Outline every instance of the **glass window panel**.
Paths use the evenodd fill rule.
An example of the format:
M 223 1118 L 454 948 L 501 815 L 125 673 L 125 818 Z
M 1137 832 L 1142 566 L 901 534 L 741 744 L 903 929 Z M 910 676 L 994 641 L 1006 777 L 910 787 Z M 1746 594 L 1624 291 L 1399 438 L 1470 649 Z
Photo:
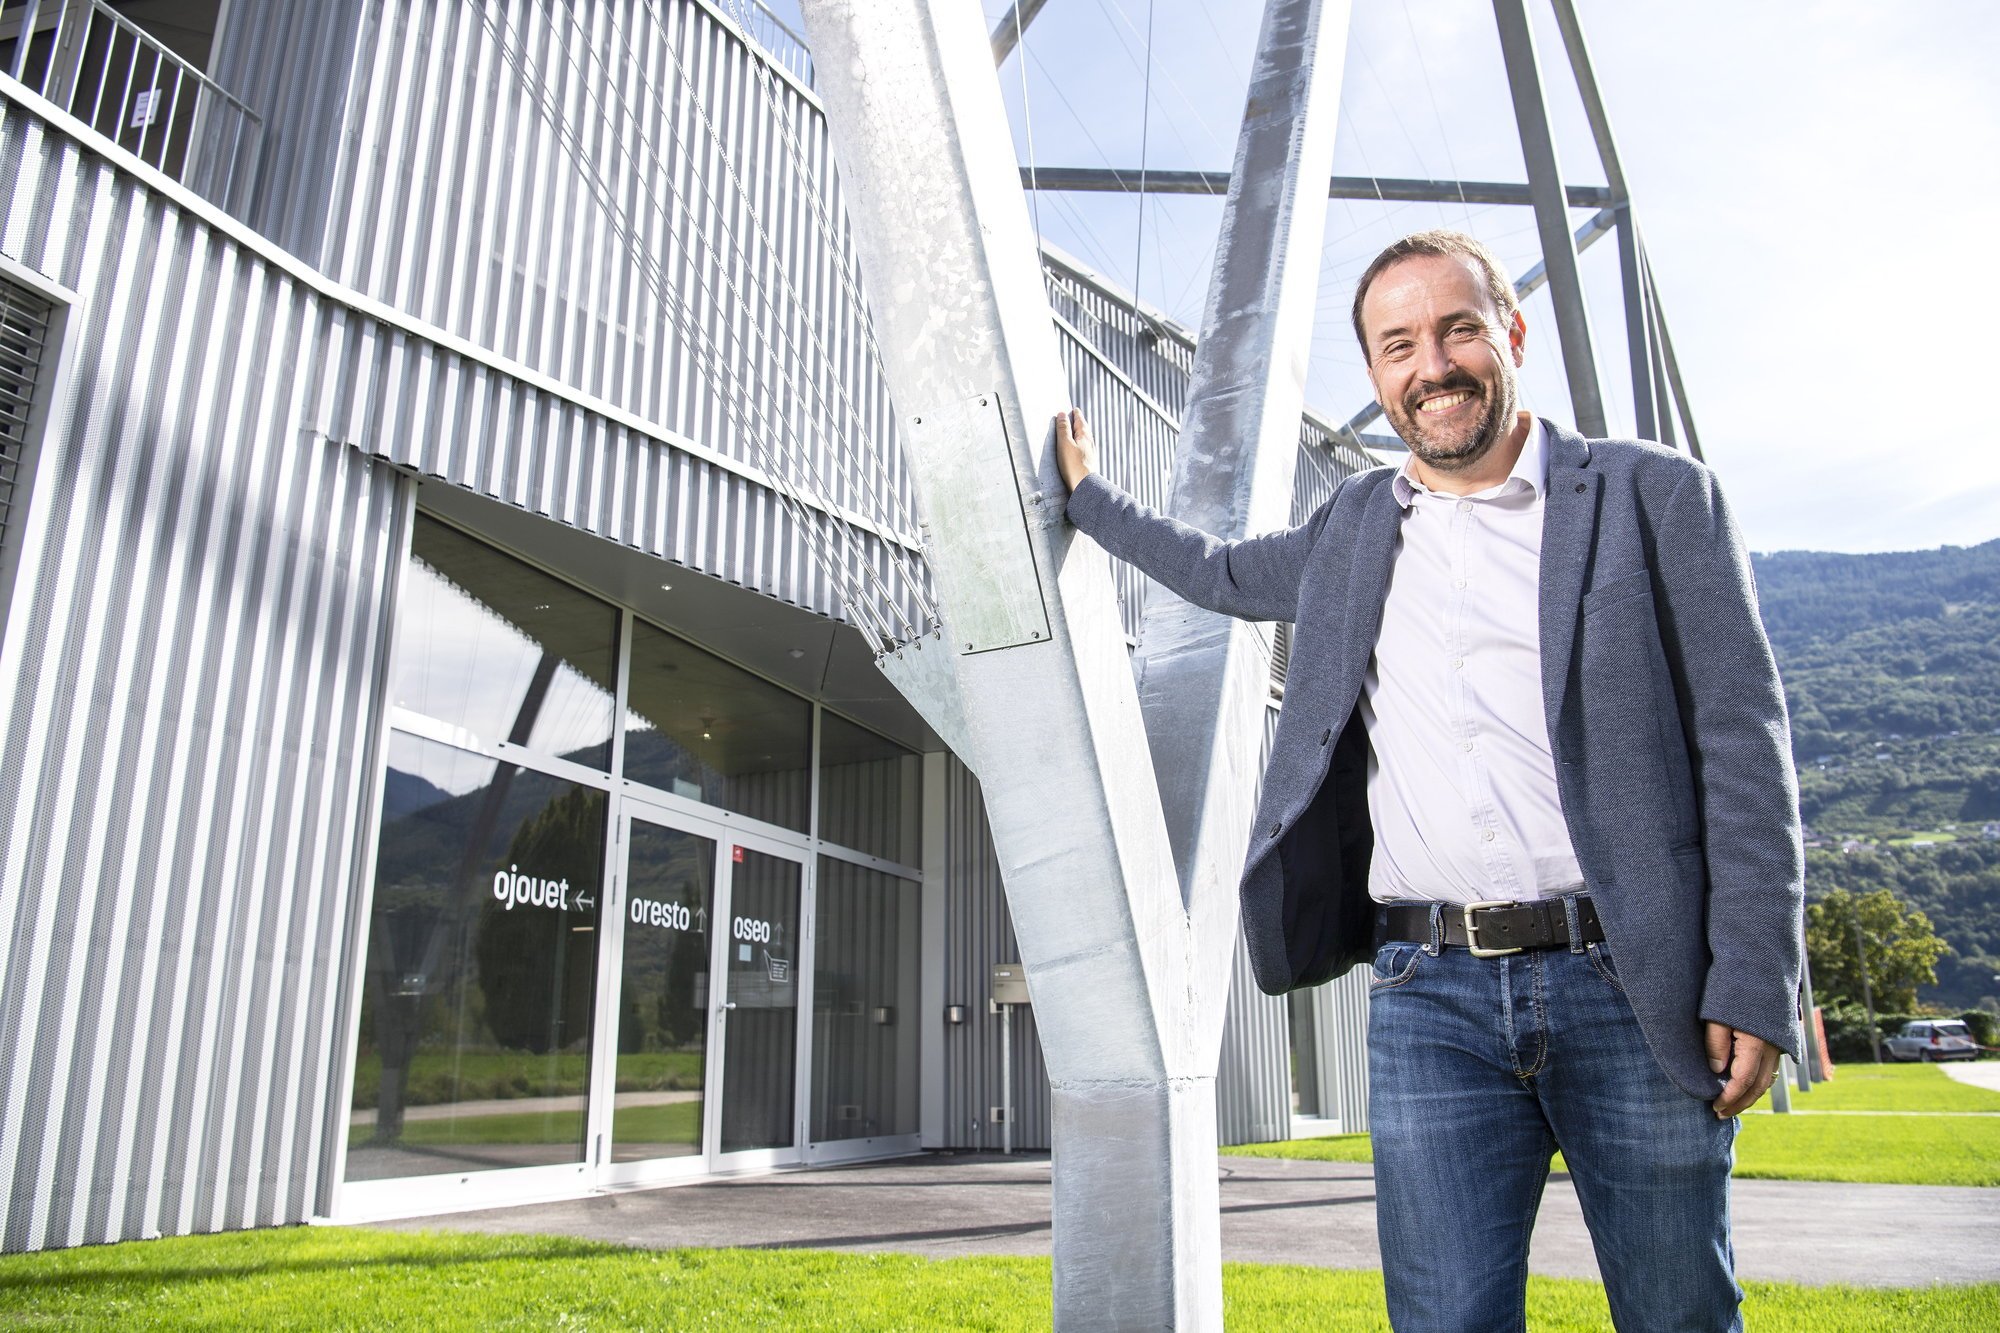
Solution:
M 915 882 L 824 856 L 819 862 L 815 943 L 815 985 L 811 1134 L 813 1143 L 919 1132 L 918 1027 L 919 887 Z
M 406 734 L 392 733 L 364 985 L 346 1179 L 362 1180 L 581 1161 L 589 1071 L 607 796 L 601 791 Z
M 701 1153 L 708 1021 L 709 947 L 716 846 L 711 839 L 633 819 L 630 830 L 613 1129 L 613 1161 L 629 1161 Z
M 618 615 L 614 608 L 433 518 L 419 514 L 397 613 L 393 698 L 399 706 L 455 726 L 486 743 L 505 741 L 608 772 L 614 721 Z
M 824 709 L 821 716 L 820 837 L 827 841 L 910 866 L 920 863 L 922 774 L 920 756 Z
M 632 645 L 624 775 L 626 779 L 795 830 L 807 830 L 810 784 L 810 705 L 805 701 L 658 628 L 637 621 Z
M 732 849 L 730 935 L 725 941 L 728 959 L 720 1137 L 722 1151 L 784 1147 L 794 1142 L 798 1001 L 798 946 L 802 867 L 796 862 L 739 846 Z

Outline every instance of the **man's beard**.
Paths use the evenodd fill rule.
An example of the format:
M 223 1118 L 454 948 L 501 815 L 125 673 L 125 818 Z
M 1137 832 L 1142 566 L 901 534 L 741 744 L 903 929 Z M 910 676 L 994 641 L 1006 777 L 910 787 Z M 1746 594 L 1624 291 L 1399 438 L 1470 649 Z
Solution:
M 1393 413 L 1391 423 L 1419 461 L 1440 472 L 1461 472 L 1474 466 L 1513 426 L 1517 408 L 1517 387 L 1512 376 L 1503 372 L 1494 382 L 1490 395 L 1481 383 L 1461 369 L 1439 382 L 1419 382 L 1404 395 L 1399 412 Z M 1467 391 L 1484 402 L 1484 410 L 1469 430 L 1441 437 L 1430 433 L 1418 404 L 1426 398 L 1457 391 Z

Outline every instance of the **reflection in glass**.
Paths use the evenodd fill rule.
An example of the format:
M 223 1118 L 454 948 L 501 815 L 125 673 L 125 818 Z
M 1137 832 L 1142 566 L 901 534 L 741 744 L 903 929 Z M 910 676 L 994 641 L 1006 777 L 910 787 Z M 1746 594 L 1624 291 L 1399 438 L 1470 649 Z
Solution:
M 358 1180 L 582 1161 L 606 819 L 606 793 L 408 735 L 392 732 L 366 965 L 346 1178 Z
M 831 712 L 821 711 L 820 837 L 824 840 L 912 867 L 920 862 L 922 776 L 919 756 Z
M 731 853 L 732 917 L 729 926 L 726 1000 L 733 1006 L 726 1014 L 720 1133 L 722 1151 L 790 1146 L 794 1140 L 794 1101 L 798 998 L 798 950 L 801 877 L 799 863 L 736 846 Z
M 919 960 L 919 888 L 915 882 L 824 856 L 819 861 L 817 926 L 815 932 L 814 1017 L 811 1138 L 814 1142 L 917 1133 L 919 1129 L 917 993 Z
M 801 832 L 807 830 L 810 783 L 810 706 L 806 701 L 644 622 L 635 624 L 630 671 L 624 778 Z
M 709 839 L 635 819 L 631 820 L 613 1117 L 612 1161 L 628 1161 L 700 1154 L 708 1019 L 709 938 L 716 844 Z
M 612 606 L 421 513 L 414 528 L 411 558 L 398 600 L 392 697 L 397 705 L 464 730 L 484 742 L 506 741 L 608 772 L 614 721 L 618 615 Z

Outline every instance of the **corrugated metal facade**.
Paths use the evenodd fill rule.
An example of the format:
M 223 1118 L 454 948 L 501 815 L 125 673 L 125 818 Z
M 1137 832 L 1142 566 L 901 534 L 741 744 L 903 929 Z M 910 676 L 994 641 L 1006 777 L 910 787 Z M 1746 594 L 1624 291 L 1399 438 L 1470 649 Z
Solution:
M 947 758 L 945 830 L 946 1003 L 966 1006 L 966 1022 L 945 1027 L 943 1080 L 945 1093 L 944 1147 L 998 1150 L 1003 1146 L 1003 1129 L 991 1122 L 990 1109 L 1002 1104 L 1003 1052 L 1012 1051 L 1013 1148 L 1046 1151 L 1051 1141 L 1049 1088 L 1030 1005 L 1017 1007 L 1012 1020 L 1011 1048 L 1003 1047 L 1001 1020 L 987 1011 L 991 964 L 1020 960 L 977 778 L 954 757 Z
M 0 909 L 9 925 L 0 972 L 0 1173 L 8 1182 L 0 1245 L 12 1249 L 303 1220 L 323 1208 L 341 1151 L 333 1140 L 380 774 L 387 626 L 414 491 L 398 471 L 422 473 L 833 618 L 846 619 L 816 543 L 763 473 L 773 442 L 807 460 L 801 484 L 887 531 L 854 539 L 901 614 L 920 618 L 923 589 L 904 581 L 909 495 L 864 316 L 840 276 L 847 249 L 817 105 L 803 87 L 760 65 L 704 0 L 641 6 L 356 3 L 232 5 L 214 70 L 267 118 L 262 190 L 247 215 L 328 274 L 313 273 L 176 197 L 26 96 L 0 89 L 0 254 L 76 295 L 26 520 L 0 671 L 11 705 L 0 746 Z M 971 1015 L 944 1035 L 947 1143 L 998 1148 L 999 1022 L 985 1012 L 988 965 L 1017 957 L 975 779 L 949 761 L 946 997 Z M 1077 401 L 1132 439 L 1106 463 L 1142 499 L 1163 501 L 1191 353 L 1181 335 L 1143 338 L 1127 306 L 1055 260 L 1050 275 Z M 1240 979 L 1224 1066 L 1247 1081 L 1229 1137 L 1260 1137 L 1284 1080 L 1283 1009 Z M 1030 1010 L 1014 1029 L 1015 1146 L 1047 1147 L 1049 1100 Z M 1299 476 L 1307 512 L 1348 466 L 1309 422 Z M 775 164 L 735 188 L 716 138 L 735 160 Z M 723 390 L 785 408 L 751 422 Z M 1137 629 L 1139 579 L 1122 570 L 1128 629 Z
M 1368 969 L 1357 968 L 1342 977 L 1309 993 L 1321 1116 L 1338 1121 L 1343 1133 L 1365 1132 L 1369 1128 L 1367 1055 Z
M 1219 1141 L 1228 1144 L 1272 1141 L 1290 1137 L 1293 1106 L 1289 1009 L 1286 998 L 1265 995 L 1256 985 L 1245 942 L 1240 931 L 1235 942 L 1230 991 L 1217 1078 Z M 1266 764 L 1276 732 L 1277 710 L 1267 707 L 1259 770 Z
M 329 311 L 256 258 L 7 102 L 0 104 L 0 177 L 14 184 L 0 226 L 6 256 L 78 292 L 23 529 L 20 571 L 0 659 L 0 687 L 9 701 L 0 748 L 0 915 L 8 924 L 0 970 L 0 1176 L 7 1186 L 0 1242 L 7 1250 L 302 1220 L 317 1205 L 335 1154 L 325 1135 L 344 1057 L 342 1037 L 378 757 L 388 605 L 412 501 L 393 468 L 303 426 L 333 373 L 321 356 Z
M 774 449 L 827 500 L 911 533 L 909 482 L 854 277 L 847 228 L 818 103 L 705 4 L 567 3 L 508 5 L 467 0 L 364 3 L 341 153 L 323 193 L 328 219 L 318 265 L 338 281 L 647 421 L 753 466 Z

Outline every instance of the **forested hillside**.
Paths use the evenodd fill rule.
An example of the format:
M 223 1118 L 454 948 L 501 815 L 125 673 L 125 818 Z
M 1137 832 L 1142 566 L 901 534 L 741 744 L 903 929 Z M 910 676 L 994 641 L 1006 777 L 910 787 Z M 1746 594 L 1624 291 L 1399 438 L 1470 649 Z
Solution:
M 1785 682 L 1800 773 L 1801 811 L 1820 848 L 1809 855 L 1808 894 L 1815 897 L 1837 886 L 1862 891 L 1887 886 L 1924 911 L 1954 950 L 1938 966 L 1939 984 L 1922 998 L 1955 1008 L 2000 1005 L 2000 840 L 1985 837 L 1985 825 L 2000 824 L 2000 540 L 1974 547 L 1875 555 L 1793 552 L 1754 557 L 1762 611 Z
M 1763 616 L 1784 672 L 1792 707 L 1796 751 L 1802 760 L 1863 741 L 1935 737 L 1967 730 L 1991 734 L 2000 728 L 2000 540 L 1976 547 L 1875 555 L 1788 552 L 1754 558 Z

